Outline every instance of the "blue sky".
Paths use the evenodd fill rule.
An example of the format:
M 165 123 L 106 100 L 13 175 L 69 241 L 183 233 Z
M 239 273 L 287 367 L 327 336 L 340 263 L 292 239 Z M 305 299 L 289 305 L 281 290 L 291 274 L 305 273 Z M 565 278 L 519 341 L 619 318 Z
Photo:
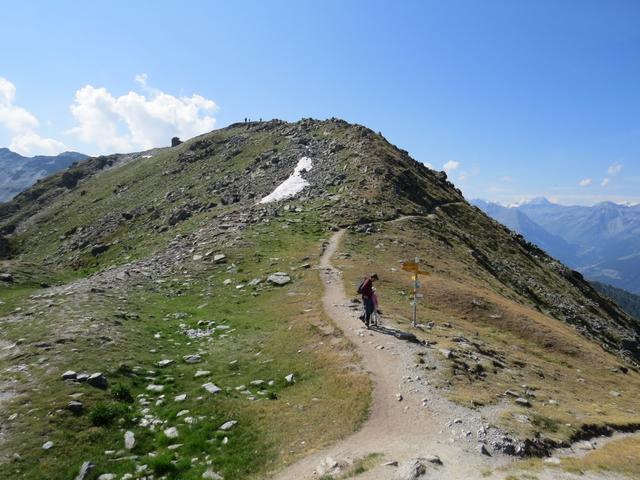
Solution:
M 418 159 L 440 170 L 446 165 L 450 177 L 469 198 L 479 197 L 506 203 L 542 195 L 563 203 L 591 203 L 603 200 L 640 202 L 640 3 L 636 1 L 415 1 L 393 2 L 344 0 L 340 1 L 132 2 L 3 1 L 0 41 L 0 146 L 12 146 L 26 154 L 49 153 L 66 148 L 94 154 L 166 144 L 173 133 L 188 136 L 250 117 L 286 119 L 339 117 L 371 127 Z

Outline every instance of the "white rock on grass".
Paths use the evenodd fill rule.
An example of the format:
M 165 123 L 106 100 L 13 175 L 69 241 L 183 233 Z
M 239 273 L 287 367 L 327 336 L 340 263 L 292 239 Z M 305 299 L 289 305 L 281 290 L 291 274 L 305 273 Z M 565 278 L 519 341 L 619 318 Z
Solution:
M 219 474 L 211 469 L 207 469 L 202 475 L 202 479 L 209 480 L 223 480 L 223 477 Z
M 90 375 L 86 380 L 88 384 L 94 387 L 99 389 L 106 390 L 108 386 L 108 381 L 102 373 L 98 372 Z
M 54 445 L 54 442 L 52 441 L 47 441 L 42 445 L 42 449 L 47 450 L 51 449 Z
M 164 390 L 164 386 L 162 385 L 151 384 L 146 387 L 147 392 L 148 391 L 154 392 L 158 393 L 163 391 Z
M 187 355 L 183 356 L 183 360 L 187 363 L 189 364 L 193 364 L 201 362 L 202 360 L 201 356 L 197 354 L 193 354 L 191 355 Z
M 94 468 L 96 466 L 89 461 L 85 461 L 81 466 L 78 474 L 75 478 L 75 480 L 86 480 L 86 479 Z
M 234 420 L 231 420 L 226 422 L 219 427 L 219 430 L 223 431 L 227 431 L 233 428 L 238 422 Z
M 170 365 L 174 363 L 174 360 L 170 359 L 164 359 L 157 362 L 157 366 L 162 368 Z
M 198 378 L 210 375 L 211 372 L 209 371 L 203 370 L 199 370 L 195 373 L 194 378 Z
M 285 285 L 291 282 L 291 278 L 286 273 L 282 272 L 276 272 L 268 276 L 267 281 L 270 283 L 280 286 Z
M 221 388 L 212 383 L 207 383 L 202 385 L 202 387 L 208 392 L 212 394 L 216 394 L 223 390 L 221 390 Z
M 124 443 L 125 449 L 130 450 L 135 446 L 135 437 L 134 433 L 130 431 L 126 431 L 124 435 Z
M 76 379 L 77 375 L 78 374 L 74 371 L 70 370 L 65 372 L 62 374 L 62 379 L 65 380 L 71 380 Z
M 187 394 L 182 394 L 175 396 L 174 401 L 177 402 L 181 402 L 186 400 L 187 396 Z
M 97 478 L 97 480 L 115 480 L 117 477 L 117 475 L 112 473 L 106 473 L 99 475 Z
M 286 379 L 287 383 L 294 383 L 294 374 L 292 373 L 285 376 L 285 381 Z
M 163 431 L 164 434 L 167 438 L 172 439 L 177 438 L 179 435 L 178 431 L 176 427 L 169 427 Z

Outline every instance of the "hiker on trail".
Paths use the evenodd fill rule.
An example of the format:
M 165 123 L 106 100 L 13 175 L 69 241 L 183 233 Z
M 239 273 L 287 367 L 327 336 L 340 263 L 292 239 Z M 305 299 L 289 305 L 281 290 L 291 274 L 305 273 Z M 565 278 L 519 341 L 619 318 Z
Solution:
M 358 289 L 358 293 L 361 294 L 364 307 L 364 315 L 362 319 L 366 326 L 369 327 L 372 314 L 377 307 L 376 303 L 377 303 L 373 286 L 374 282 L 378 280 L 377 274 L 373 273 L 372 275 L 363 279 Z

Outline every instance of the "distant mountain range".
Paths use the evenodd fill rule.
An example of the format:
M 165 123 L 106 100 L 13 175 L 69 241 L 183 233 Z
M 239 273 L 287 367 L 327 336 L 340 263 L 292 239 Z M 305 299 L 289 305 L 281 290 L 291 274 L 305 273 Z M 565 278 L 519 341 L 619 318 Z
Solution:
M 493 218 L 518 233 L 550 254 L 580 272 L 588 278 L 612 285 L 636 294 L 640 293 L 640 205 L 624 205 L 611 202 L 603 202 L 590 206 L 566 206 L 553 203 L 544 198 L 537 198 L 531 201 L 511 206 L 505 206 L 480 200 L 470 201 Z
M 8 201 L 19 193 L 35 183 L 39 179 L 61 170 L 66 169 L 74 163 L 85 159 L 87 156 L 83 154 L 75 152 L 65 152 L 55 156 L 45 156 L 25 157 L 6 148 L 0 148 L 0 189 L 0 202 Z

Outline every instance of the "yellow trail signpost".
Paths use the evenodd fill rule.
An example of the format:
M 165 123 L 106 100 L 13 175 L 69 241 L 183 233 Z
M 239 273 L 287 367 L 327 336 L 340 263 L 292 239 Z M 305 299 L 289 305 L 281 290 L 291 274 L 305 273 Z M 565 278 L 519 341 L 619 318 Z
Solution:
M 417 290 L 421 287 L 419 280 L 419 275 L 426 275 L 430 272 L 420 270 L 419 266 L 420 258 L 415 256 L 415 262 L 404 262 L 402 265 L 402 269 L 408 272 L 413 273 L 412 279 L 414 280 L 413 299 L 412 304 L 413 308 L 413 312 L 412 325 L 414 328 L 417 324 L 417 302 L 418 294 Z

